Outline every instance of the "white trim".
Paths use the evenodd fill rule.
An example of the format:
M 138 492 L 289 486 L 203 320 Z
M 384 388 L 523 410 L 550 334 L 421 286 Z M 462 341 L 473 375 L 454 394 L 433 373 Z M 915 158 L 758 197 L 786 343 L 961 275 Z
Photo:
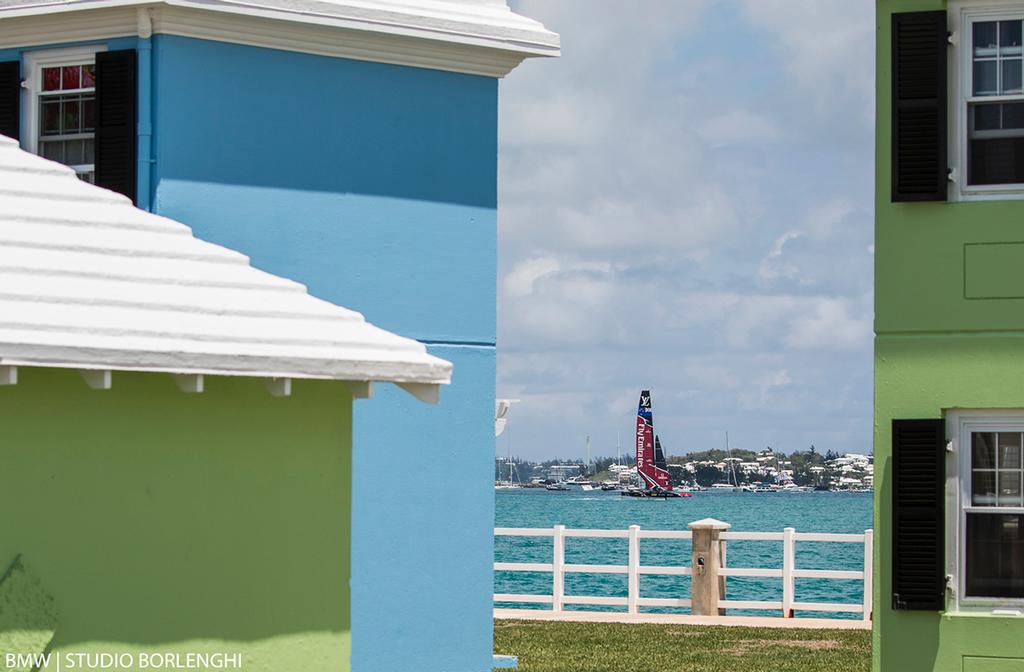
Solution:
M 972 34 L 971 25 L 978 20 L 1011 20 L 1024 18 L 1024 0 L 988 0 L 982 3 L 975 0 L 951 0 L 948 5 L 949 29 L 953 36 L 949 57 L 949 100 L 948 117 L 950 121 L 948 132 L 949 162 L 955 181 L 950 184 L 949 197 L 951 201 L 994 200 L 1024 200 L 1024 184 L 968 186 L 967 151 L 968 131 L 967 105 L 971 102 L 997 102 L 1008 100 L 1024 100 L 1022 96 L 1002 96 L 974 97 L 969 85 L 973 81 Z
M 411 395 L 422 402 L 434 405 L 438 404 L 440 400 L 440 390 L 439 385 L 426 383 L 397 383 L 398 387 L 404 390 Z
M 527 57 L 560 55 L 559 38 L 538 23 L 520 17 L 515 27 L 486 23 L 473 24 L 439 21 L 434 17 L 402 13 L 406 23 L 379 23 L 364 16 L 357 19 L 344 13 L 349 4 L 309 1 L 318 11 L 296 9 L 293 3 L 275 7 L 271 0 L 259 5 L 220 0 L 202 3 L 192 0 L 165 0 L 156 3 L 137 0 L 89 0 L 79 3 L 0 9 L 0 49 L 135 36 L 139 31 L 138 8 L 149 8 L 153 32 L 298 52 L 495 77 L 503 77 Z M 336 10 L 328 14 L 324 6 Z
M 271 395 L 277 397 L 284 397 L 291 396 L 292 392 L 292 382 L 291 378 L 270 378 L 265 381 L 266 387 Z
M 201 374 L 171 374 L 172 378 L 181 391 L 187 394 L 198 394 L 204 392 L 204 376 Z
M 9 17 L 0 10 L 0 49 L 7 48 L 18 49 L 64 43 L 81 42 L 91 42 L 120 37 L 135 36 L 137 29 L 137 17 L 132 9 L 102 9 L 76 14 L 73 21 L 60 21 L 48 16 Z
M 90 389 L 99 390 L 108 390 L 112 388 L 112 371 L 109 369 L 80 369 L 79 373 Z
M 946 569 L 951 596 L 946 611 L 957 613 L 992 613 L 996 611 L 1024 607 L 1024 598 L 982 598 L 966 596 L 966 549 L 963 541 L 965 514 L 981 508 L 988 512 L 996 510 L 1010 514 L 1024 512 L 1024 507 L 974 507 L 969 505 L 970 499 L 971 450 L 970 433 L 981 431 L 1024 431 L 1024 409 L 952 409 L 946 412 L 946 430 L 953 449 L 947 462 L 946 514 Z M 950 510 L 956 514 L 949 515 Z

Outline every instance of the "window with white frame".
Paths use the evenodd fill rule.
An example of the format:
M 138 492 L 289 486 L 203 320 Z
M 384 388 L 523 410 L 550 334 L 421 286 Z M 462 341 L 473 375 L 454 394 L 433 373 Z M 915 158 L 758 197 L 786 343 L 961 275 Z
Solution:
M 1022 83 L 1024 13 L 995 19 L 975 18 L 970 21 L 970 84 L 967 101 L 967 182 L 969 186 L 990 185 L 1024 185 L 1024 89 Z
M 959 456 L 955 479 L 958 492 L 958 506 L 955 537 L 956 547 L 954 572 L 959 578 L 958 602 L 961 607 L 997 608 L 1003 606 L 1024 606 L 1024 415 L 967 415 L 961 417 L 959 433 Z
M 55 49 L 28 54 L 26 58 L 29 72 L 27 106 L 23 131 L 27 148 L 44 157 L 72 167 L 83 181 L 94 182 L 95 172 L 96 69 L 95 64 L 95 48 L 81 49 Z

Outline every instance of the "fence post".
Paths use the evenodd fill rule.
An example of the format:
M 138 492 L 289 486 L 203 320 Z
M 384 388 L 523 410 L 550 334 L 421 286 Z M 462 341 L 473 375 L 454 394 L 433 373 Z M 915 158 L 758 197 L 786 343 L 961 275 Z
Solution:
M 793 573 L 795 568 L 795 529 L 787 526 L 783 533 L 783 597 L 782 604 L 783 618 L 792 618 L 794 614 L 793 604 L 794 602 L 795 586 Z
M 869 529 L 864 532 L 864 562 L 863 569 L 864 575 L 863 616 L 863 620 L 868 621 L 872 620 L 873 580 L 873 530 Z
M 628 559 L 627 572 L 628 582 L 627 613 L 632 614 L 639 613 L 640 577 L 639 573 L 640 561 L 640 550 L 639 537 L 640 525 L 631 525 L 628 529 Z
M 720 577 L 720 569 L 722 565 L 722 542 L 720 532 L 730 529 L 731 524 L 709 518 L 687 524 L 692 531 L 691 552 L 691 614 L 696 615 L 724 615 L 725 611 L 718 606 L 720 600 L 724 598 L 724 577 Z
M 565 562 L 564 543 L 565 538 L 564 533 L 566 529 L 564 525 L 555 525 L 553 536 L 553 593 L 552 611 L 557 612 L 563 612 L 564 590 L 564 566 Z

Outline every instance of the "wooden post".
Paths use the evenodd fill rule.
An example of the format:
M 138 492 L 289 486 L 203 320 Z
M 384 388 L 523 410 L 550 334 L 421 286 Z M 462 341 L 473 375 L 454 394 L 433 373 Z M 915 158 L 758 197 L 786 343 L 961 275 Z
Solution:
M 628 583 L 627 614 L 639 614 L 639 609 L 640 577 L 639 573 L 640 561 L 640 552 L 639 537 L 640 525 L 631 525 L 628 529 L 628 552 L 627 579 Z
M 794 577 L 795 561 L 795 528 L 786 527 L 783 532 L 783 593 L 782 606 L 783 618 L 791 618 L 795 615 L 793 608 L 795 589 Z
M 720 600 L 724 599 L 725 591 L 724 578 L 718 573 L 723 561 L 721 532 L 732 527 L 727 523 L 710 518 L 690 523 L 688 527 L 692 530 L 692 549 L 691 614 L 696 615 L 724 615 L 725 611 L 718 606 Z
M 873 578 L 873 530 L 870 529 L 865 531 L 864 548 L 864 560 L 863 569 L 864 575 L 863 588 L 864 592 L 863 599 L 863 620 L 868 621 L 872 620 Z
M 566 529 L 564 525 L 555 525 L 553 537 L 553 599 L 552 608 L 554 612 L 563 612 L 564 590 L 564 566 L 565 562 L 564 547 L 564 533 Z

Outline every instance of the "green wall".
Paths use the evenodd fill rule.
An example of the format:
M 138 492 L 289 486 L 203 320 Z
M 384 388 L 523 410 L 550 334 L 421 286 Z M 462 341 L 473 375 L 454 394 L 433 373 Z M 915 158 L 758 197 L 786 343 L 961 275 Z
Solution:
M 246 671 L 349 670 L 349 600 L 351 397 L 343 383 L 295 380 L 292 397 L 273 398 L 258 379 L 208 377 L 204 394 L 184 395 L 168 375 L 114 372 L 112 390 L 90 390 L 75 371 L 21 368 L 17 386 L 0 387 L 0 499 L 5 514 L 0 530 L 0 563 L 5 567 L 18 555 L 54 599 L 60 617 L 53 644 L 55 652 L 242 652 Z
M 993 408 L 1024 408 L 1024 333 L 986 336 L 900 336 L 878 337 L 875 350 L 875 536 L 874 670 L 886 672 L 961 671 L 963 656 L 1024 657 L 1024 618 L 891 610 L 891 547 L 890 543 L 891 493 L 891 419 L 942 417 L 944 409 L 956 407 Z
M 890 76 L 890 17 L 893 12 L 945 9 L 942 0 L 878 0 L 877 125 L 875 359 L 875 529 L 874 670 L 886 672 L 913 672 L 929 670 L 1017 670 L 1024 664 L 1004 659 L 1024 657 L 1024 619 L 975 615 L 892 611 L 891 606 L 891 479 L 891 421 L 895 418 L 942 418 L 947 408 L 1024 408 L 1024 246 L 1004 245 L 1024 241 L 1024 201 L 894 204 L 890 202 L 891 81 Z

